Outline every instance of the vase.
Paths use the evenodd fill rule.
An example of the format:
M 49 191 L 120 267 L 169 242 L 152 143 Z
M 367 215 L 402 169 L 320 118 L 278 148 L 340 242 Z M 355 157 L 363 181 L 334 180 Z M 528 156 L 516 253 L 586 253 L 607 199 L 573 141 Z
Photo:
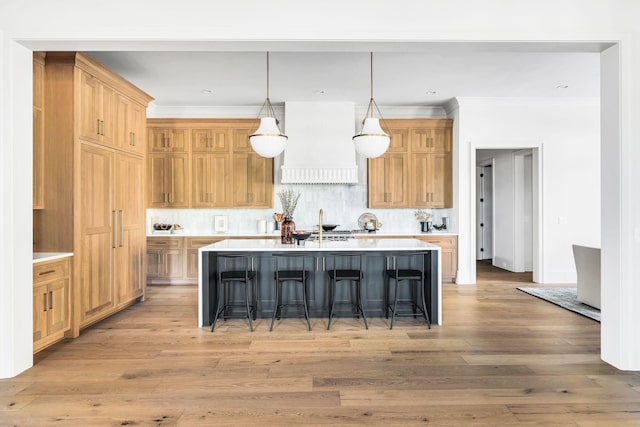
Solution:
M 432 222 L 430 221 L 423 221 L 425 222 L 420 222 L 421 226 L 421 231 L 424 232 L 430 232 L 432 229 Z
M 294 240 L 292 234 L 295 230 L 295 223 L 291 217 L 285 217 L 281 224 L 281 244 L 293 244 Z

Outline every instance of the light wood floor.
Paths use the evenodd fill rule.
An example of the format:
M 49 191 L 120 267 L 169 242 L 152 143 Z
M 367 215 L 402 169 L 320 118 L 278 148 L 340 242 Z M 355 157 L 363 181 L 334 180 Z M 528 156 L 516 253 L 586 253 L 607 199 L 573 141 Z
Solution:
M 270 334 L 267 320 L 259 320 L 253 334 L 242 320 L 227 321 L 214 333 L 196 327 L 196 288 L 188 286 L 148 287 L 148 300 L 83 332 L 77 340 L 59 343 L 36 357 L 35 367 L 13 379 L 0 381 L 0 426 L 83 426 L 356 425 L 536 426 L 640 426 L 640 373 L 621 372 L 600 361 L 599 323 L 515 290 L 532 279 L 530 275 L 502 273 L 483 265 L 478 267 L 480 279 L 477 286 L 444 285 L 444 325 L 428 330 L 414 319 L 400 319 L 391 332 L 385 319 L 373 319 L 367 332 L 356 319 L 338 319 L 330 332 L 326 330 L 326 319 L 315 319 L 313 332 L 307 332 L 301 319 L 283 319 Z

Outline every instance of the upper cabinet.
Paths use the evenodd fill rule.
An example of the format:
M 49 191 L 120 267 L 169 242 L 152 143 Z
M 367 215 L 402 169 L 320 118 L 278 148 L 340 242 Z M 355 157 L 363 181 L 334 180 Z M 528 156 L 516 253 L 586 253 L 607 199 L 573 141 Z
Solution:
M 258 120 L 248 119 L 149 119 L 148 123 L 149 147 L 149 161 L 147 171 L 147 207 L 231 208 L 238 207 L 249 208 L 273 208 L 273 160 L 260 157 L 252 151 L 248 138 L 259 125 Z
M 150 127 L 148 131 L 149 144 L 148 142 L 149 152 L 188 152 L 189 148 L 190 134 L 189 129 L 175 129 L 170 127 L 162 128 Z
M 33 57 L 33 209 L 44 209 L 44 84 L 45 56 L 44 52 L 34 52 Z
M 368 160 L 368 206 L 372 208 L 452 208 L 452 119 L 393 119 L 384 121 L 383 125 L 391 136 L 391 142 L 388 151 L 381 157 Z
M 80 138 L 86 141 L 94 142 L 109 145 L 115 145 L 116 119 L 116 93 L 112 88 L 105 84 L 100 80 L 84 70 L 76 70 L 79 74 L 80 88 L 79 92 L 80 100 L 79 117 L 80 131 Z
M 118 95 L 117 99 L 116 146 L 120 149 L 134 154 L 145 155 L 146 114 L 146 108 L 142 105 L 123 95 Z

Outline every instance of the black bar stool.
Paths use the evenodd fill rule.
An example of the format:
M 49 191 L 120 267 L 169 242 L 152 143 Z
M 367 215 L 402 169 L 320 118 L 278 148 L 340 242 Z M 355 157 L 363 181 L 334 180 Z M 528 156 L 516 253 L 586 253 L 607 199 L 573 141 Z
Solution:
M 333 268 L 327 270 L 330 281 L 330 308 L 329 319 L 327 328 L 329 331 L 335 311 L 337 287 L 337 283 L 344 282 L 355 285 L 356 302 L 347 302 L 346 304 L 350 304 L 355 311 L 354 315 L 358 317 L 362 315 L 364 323 L 366 329 L 368 329 L 367 319 L 362 304 L 362 283 L 364 280 L 364 274 L 362 270 L 363 262 L 363 255 L 357 254 L 335 253 L 329 255 L 333 257 Z M 349 293 L 351 293 L 351 287 L 349 287 Z M 337 304 L 345 304 L 344 301 Z
M 390 254 L 393 261 L 392 269 L 388 265 L 385 271 L 385 310 L 386 318 L 389 318 L 389 310 L 392 315 L 389 329 L 393 328 L 395 318 L 399 316 L 411 316 L 416 317 L 417 311 L 420 311 L 424 318 L 429 329 L 431 328 L 430 320 L 426 303 L 424 262 L 425 252 L 401 252 Z M 399 294 L 400 283 L 406 283 L 410 285 L 411 299 L 409 302 L 412 308 L 411 312 L 404 311 L 398 312 Z M 389 301 L 390 281 L 393 280 L 395 285 L 393 303 Z M 418 265 L 412 268 L 411 261 L 417 258 L 419 260 Z M 418 304 L 418 295 L 420 295 L 420 304 Z M 400 268 L 400 264 L 407 267 Z M 419 284 L 419 288 L 415 287 Z
M 217 255 L 217 304 L 216 313 L 212 322 L 211 331 L 214 331 L 218 318 L 222 316 L 223 320 L 232 317 L 226 314 L 227 310 L 232 308 L 243 306 L 246 310 L 246 316 L 249 321 L 250 330 L 253 331 L 253 322 L 256 318 L 257 308 L 257 276 L 256 272 L 249 269 L 249 265 L 251 261 L 251 257 L 242 255 Z M 245 303 L 242 305 L 238 304 L 234 304 L 229 301 L 230 293 L 229 285 L 241 285 L 244 291 L 244 295 Z M 250 295 L 251 294 L 252 302 L 250 305 Z M 240 270 L 237 266 L 241 264 Z
M 275 261 L 275 271 L 274 275 L 276 290 L 275 302 L 270 329 L 272 332 L 276 316 L 279 320 L 282 315 L 282 309 L 291 306 L 302 306 L 304 309 L 304 316 L 307 322 L 308 330 L 312 331 L 309 314 L 307 298 L 308 292 L 308 281 L 311 271 L 307 269 L 307 260 L 308 256 L 296 254 L 273 254 Z M 282 299 L 282 288 L 285 283 L 297 285 L 302 287 L 302 303 L 298 304 L 290 304 L 292 303 L 283 304 Z M 298 266 L 294 268 L 289 267 L 292 263 Z

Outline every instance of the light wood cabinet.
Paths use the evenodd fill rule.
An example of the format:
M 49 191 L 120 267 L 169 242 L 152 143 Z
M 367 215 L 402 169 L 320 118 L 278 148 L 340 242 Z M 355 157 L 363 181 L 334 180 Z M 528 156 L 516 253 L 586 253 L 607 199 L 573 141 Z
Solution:
M 262 157 L 254 153 L 235 153 L 233 157 L 233 185 L 234 207 L 257 208 L 268 208 L 273 206 L 273 163 L 272 159 Z
M 141 155 L 145 153 L 145 140 L 146 131 L 145 127 L 146 119 L 146 108 L 142 105 L 122 95 L 118 95 L 117 114 L 116 146 L 122 150 Z
M 441 274 L 443 281 L 448 280 L 454 282 L 457 275 L 457 260 L 458 256 L 457 243 L 457 236 L 450 236 L 428 235 L 421 234 L 414 236 L 415 238 L 441 247 Z
M 70 258 L 66 258 L 36 263 L 33 267 L 33 349 L 34 353 L 64 338 L 65 334 L 70 328 Z
M 206 129 L 193 129 L 191 139 L 193 152 L 229 153 L 231 141 L 230 140 L 230 129 L 210 129 L 204 128 Z
M 388 132 L 392 137 L 389 151 L 379 158 L 368 160 L 368 206 L 374 208 L 447 208 L 452 206 L 452 174 L 451 139 L 452 119 L 393 119 L 384 121 Z M 399 168 L 404 169 L 401 174 Z
M 115 313 L 143 296 L 146 282 L 146 249 L 144 195 L 145 184 L 146 126 L 145 108 L 152 98 L 85 54 L 74 52 L 47 52 L 45 66 L 45 181 L 52 191 L 45 191 L 45 207 L 34 219 L 34 250 L 40 252 L 74 252 L 75 261 L 72 284 L 71 336 L 77 336 L 81 329 Z
M 115 227 L 117 223 L 117 213 L 114 206 L 114 171 L 115 153 L 107 149 L 83 143 L 80 148 L 80 179 L 78 191 L 81 196 L 79 245 L 82 249 L 76 256 L 78 263 L 78 297 L 80 324 L 83 325 L 90 322 L 115 306 L 113 249 L 117 248 L 117 237 Z
M 147 241 L 147 284 L 173 284 L 177 285 L 197 283 L 199 274 L 198 265 L 198 248 L 220 241 L 230 237 L 221 237 L 205 236 L 195 237 L 173 236 L 162 237 L 158 236 L 148 236 Z M 260 238 L 266 238 L 279 239 L 279 236 L 260 236 Z
M 86 71 L 82 70 L 77 70 L 79 83 L 79 90 L 80 106 L 78 111 L 80 126 L 80 138 L 84 140 L 109 145 L 115 145 L 116 115 L 116 92 L 110 87 Z
M 148 128 L 149 152 L 188 152 L 190 138 L 189 129 L 171 128 Z
M 33 57 L 33 209 L 44 209 L 44 65 L 45 56 L 43 52 L 34 52 Z
M 167 283 L 184 278 L 185 267 L 184 252 L 184 237 L 149 237 L 147 241 L 147 279 L 148 283 Z
M 273 208 L 273 160 L 257 156 L 251 148 L 248 138 L 255 130 L 259 124 L 257 120 L 237 119 L 152 119 L 148 121 L 149 146 L 147 206 L 153 208 L 178 207 L 207 208 Z M 172 157 L 158 152 L 168 151 L 167 146 L 176 147 L 175 143 L 166 143 L 170 139 L 176 139 L 176 135 L 180 135 L 180 140 L 189 142 L 179 145 L 188 147 L 188 153 L 184 153 L 184 158 L 175 153 Z M 182 198 L 180 194 L 186 194 L 189 198 Z
M 370 207 L 386 208 L 403 207 L 408 206 L 408 192 L 407 190 L 409 177 L 408 158 L 407 153 L 400 153 L 392 152 L 378 158 L 370 159 L 368 165 L 368 180 L 369 184 L 368 197 L 368 203 Z
M 452 206 L 451 166 L 451 155 L 447 153 L 414 153 L 411 158 L 412 178 L 415 184 L 411 186 L 410 206 L 415 207 L 446 208 Z
M 192 172 L 191 183 L 192 192 L 191 197 L 191 207 L 229 207 L 233 206 L 233 198 L 232 189 L 230 185 L 232 164 L 230 155 L 228 154 L 193 153 L 191 157 L 191 168 Z
M 188 154 L 178 154 L 168 153 L 166 154 L 149 154 L 148 179 L 147 177 L 149 207 L 157 208 L 178 207 L 189 207 L 189 179 Z

